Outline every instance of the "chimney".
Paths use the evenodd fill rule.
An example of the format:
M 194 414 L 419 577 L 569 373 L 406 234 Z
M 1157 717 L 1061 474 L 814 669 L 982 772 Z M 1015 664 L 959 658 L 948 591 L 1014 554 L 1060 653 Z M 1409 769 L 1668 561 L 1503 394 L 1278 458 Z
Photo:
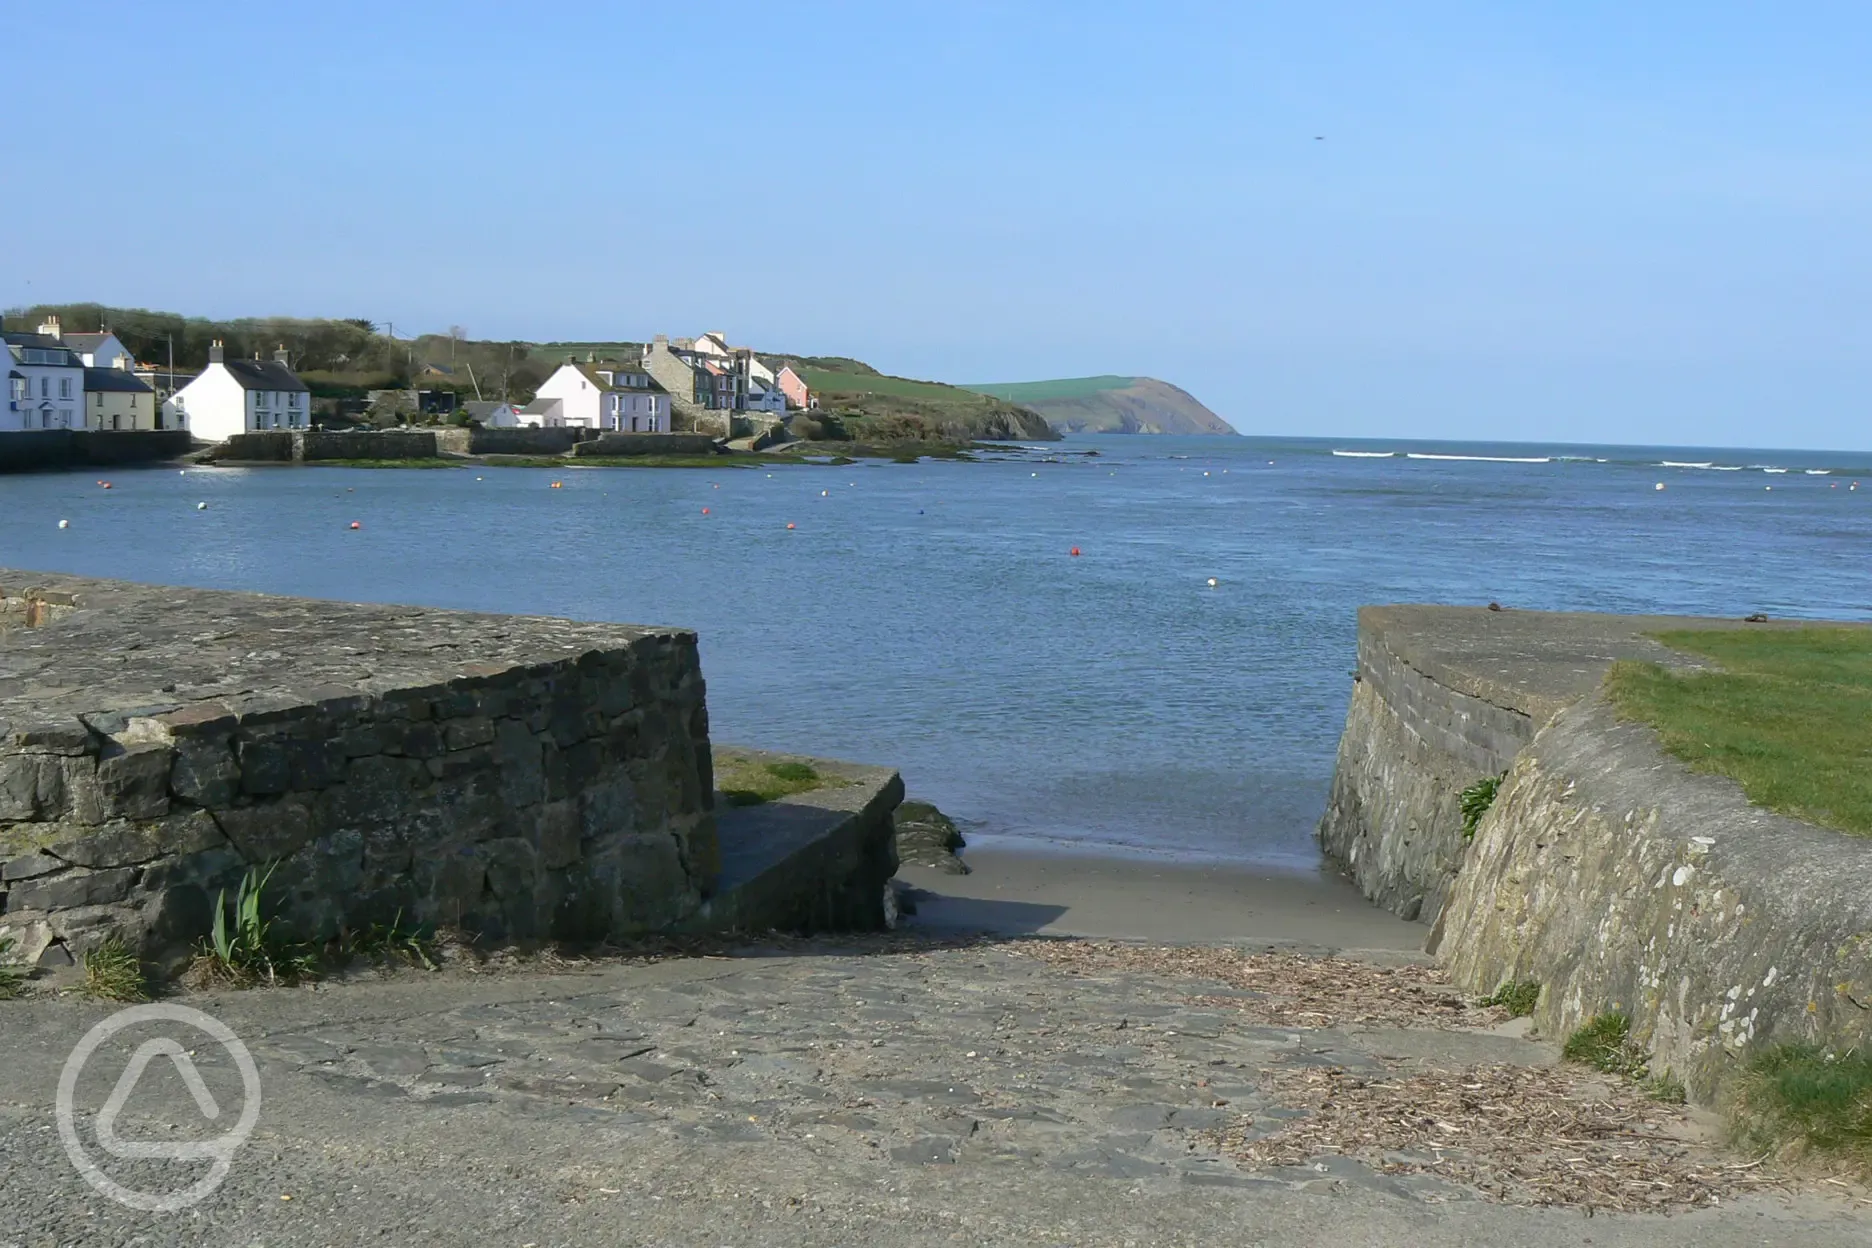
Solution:
M 209 360 L 211 364 L 223 362 L 225 357 L 224 352 L 224 345 L 222 341 L 217 339 L 212 341 L 209 351 Z
M 596 364 L 596 355 L 594 351 L 588 351 L 587 356 L 587 364 Z
M 44 321 L 40 326 L 38 332 L 43 335 L 48 336 L 57 341 L 62 340 L 60 321 L 59 316 L 46 316 Z
M 282 365 L 290 368 L 290 356 L 288 350 L 281 343 L 274 353 L 273 357 L 274 361 Z

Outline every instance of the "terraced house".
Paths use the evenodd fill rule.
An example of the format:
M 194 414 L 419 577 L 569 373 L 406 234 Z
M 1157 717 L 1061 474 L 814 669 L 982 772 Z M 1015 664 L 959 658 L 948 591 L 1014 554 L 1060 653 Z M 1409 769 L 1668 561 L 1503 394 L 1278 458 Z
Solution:
M 79 356 L 49 334 L 10 332 L 0 335 L 5 344 L 7 369 L 6 406 L 0 413 L 0 431 L 18 431 L 83 428 L 84 368 Z
M 670 433 L 671 396 L 645 366 L 638 364 L 588 359 L 583 362 L 569 359 L 537 388 L 535 400 L 521 411 L 522 422 L 554 426 L 582 427 L 605 431 Z

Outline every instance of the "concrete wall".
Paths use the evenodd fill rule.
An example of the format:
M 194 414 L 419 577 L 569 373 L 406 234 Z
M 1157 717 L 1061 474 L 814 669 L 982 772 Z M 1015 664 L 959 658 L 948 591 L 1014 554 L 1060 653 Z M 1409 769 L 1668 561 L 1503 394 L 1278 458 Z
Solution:
M 706 434 L 658 434 L 605 433 L 579 443 L 572 449 L 575 456 L 705 455 L 715 453 L 715 440 Z
M 1433 948 L 1463 987 L 1484 994 L 1505 981 L 1533 980 L 1543 986 L 1535 1021 L 1549 1036 L 1564 1037 L 1593 1015 L 1616 1010 L 1632 1019 L 1632 1034 L 1650 1053 L 1653 1073 L 1672 1072 L 1701 1100 L 1713 1100 L 1753 1045 L 1812 1041 L 1837 1052 L 1872 1045 L 1872 843 L 1753 808 L 1732 781 L 1693 774 L 1661 752 L 1649 727 L 1620 721 L 1596 696 L 1560 713 L 1524 752 L 1482 824 L 1433 939 Z
M 0 434 L 0 472 L 156 462 L 176 459 L 188 453 L 193 442 L 188 430 L 93 431 L 53 429 Z
M 474 454 L 563 455 L 591 434 L 586 430 L 568 427 L 542 428 L 482 428 L 469 430 L 470 438 L 468 452 Z
M 708 728 L 695 636 L 687 632 L 232 594 L 0 571 L 0 655 L 11 679 L 0 690 L 0 929 L 28 959 L 54 966 L 116 934 L 153 959 L 178 959 L 208 931 L 214 897 L 254 865 L 278 863 L 270 890 L 295 935 L 313 941 L 378 922 L 457 924 L 492 937 L 600 938 L 669 927 L 696 911 L 718 868 Z
M 1623 1012 L 1658 1073 L 1673 1072 L 1699 1100 L 1713 1099 L 1751 1045 L 1801 1039 L 1841 1050 L 1872 1043 L 1872 844 L 1751 807 L 1734 783 L 1690 772 L 1662 752 L 1648 726 L 1620 722 L 1599 694 L 1604 672 L 1619 657 L 1687 667 L 1695 661 L 1648 638 L 1658 630 L 1797 627 L 1686 617 L 1632 617 L 1424 607 L 1372 607 L 1360 612 L 1358 675 L 1320 837 L 1323 847 L 1375 902 L 1434 924 L 1427 944 L 1465 989 L 1482 995 L 1509 981 L 1533 980 L 1543 987 L 1535 1022 L 1560 1038 L 1597 1013 Z M 1469 783 L 1506 771 L 1508 776 L 1471 842 L 1462 837 L 1458 795 Z

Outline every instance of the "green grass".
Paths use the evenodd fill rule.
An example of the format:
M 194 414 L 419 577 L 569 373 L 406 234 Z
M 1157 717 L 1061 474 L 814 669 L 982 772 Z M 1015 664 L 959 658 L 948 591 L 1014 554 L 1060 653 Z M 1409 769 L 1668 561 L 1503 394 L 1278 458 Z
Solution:
M 847 373 L 805 366 L 801 372 L 809 387 L 823 396 L 833 394 L 868 394 L 930 401 L 939 403 L 970 402 L 980 405 L 976 392 L 944 384 L 877 374 Z
M 317 961 L 309 950 L 288 940 L 266 913 L 264 893 L 278 863 L 264 869 L 250 868 L 239 883 L 235 897 L 229 900 L 224 891 L 217 896 L 211 933 L 195 960 L 195 972 L 200 978 L 239 985 L 297 979 L 315 971 Z
M 148 987 L 142 965 L 136 955 L 117 938 L 112 937 L 82 956 L 85 994 L 100 999 L 119 1002 L 140 1002 L 148 999 Z
M 1541 985 L 1535 980 L 1504 982 L 1493 994 L 1480 1000 L 1478 1004 L 1485 1007 L 1498 1006 L 1507 1009 L 1511 1017 L 1519 1018 L 1531 1015 L 1537 1006 L 1541 992 Z
M 1810 1045 L 1781 1045 L 1752 1055 L 1729 1110 L 1729 1126 L 1737 1141 L 1754 1150 L 1832 1156 L 1852 1164 L 1863 1173 L 1872 1173 L 1872 1057 L 1855 1052 L 1831 1056 Z
M 716 757 L 716 787 L 726 805 L 733 806 L 759 805 L 784 797 L 838 783 L 823 776 L 809 764 L 797 761 L 762 763 L 737 754 L 721 754 Z
M 336 954 L 343 961 L 360 960 L 386 964 L 401 963 L 432 971 L 439 969 L 434 933 L 425 928 L 404 926 L 400 910 L 388 925 L 373 924 L 363 930 L 342 932 L 338 940 Z
M 1872 836 L 1872 694 L 1872 629 L 1817 628 L 1663 632 L 1654 636 L 1672 648 L 1712 660 L 1721 671 L 1682 672 L 1632 660 L 1614 664 L 1605 680 L 1608 694 L 1621 717 L 1646 722 L 1657 730 L 1665 749 L 1697 771 L 1732 777 L 1756 805 L 1844 832 Z
M 1644 1052 L 1630 1039 L 1630 1020 L 1624 1014 L 1613 1012 L 1594 1016 L 1570 1035 L 1562 1048 L 1563 1060 L 1589 1065 L 1603 1072 L 1638 1079 L 1646 1078 L 1649 1073 Z
M 706 456 L 673 456 L 657 455 L 612 457 L 604 456 L 569 457 L 508 455 L 487 455 L 478 460 L 479 465 L 489 467 L 516 467 L 567 470 L 590 468 L 678 468 L 739 469 L 759 466 L 765 459 L 752 454 L 726 453 Z
M 14 941 L 10 938 L 0 938 L 0 1000 L 10 999 L 19 995 L 23 990 L 25 982 L 30 972 L 28 968 L 13 960 Z
M 290 466 L 373 469 L 442 469 L 463 467 L 468 461 L 457 459 L 429 458 L 395 458 L 387 459 L 329 460 L 307 460 Z
M 1013 383 L 968 384 L 962 388 L 1017 403 L 1024 403 L 1083 398 L 1102 393 L 1131 387 L 1139 379 L 1128 376 L 1103 375 L 1101 376 Z
M 1459 795 L 1459 808 L 1463 823 L 1463 834 L 1465 841 L 1472 840 L 1481 820 L 1492 805 L 1505 778 L 1505 774 L 1484 778 L 1463 789 Z

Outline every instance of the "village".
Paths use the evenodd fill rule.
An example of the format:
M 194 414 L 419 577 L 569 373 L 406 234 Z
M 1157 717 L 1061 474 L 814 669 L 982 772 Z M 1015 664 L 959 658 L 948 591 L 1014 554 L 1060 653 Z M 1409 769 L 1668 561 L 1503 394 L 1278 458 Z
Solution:
M 731 345 L 725 333 L 715 330 L 692 338 L 657 335 L 633 354 L 603 359 L 594 351 L 567 354 L 525 403 L 463 398 L 456 387 L 423 388 L 420 374 L 409 389 L 373 391 L 354 411 L 338 413 L 339 425 L 376 413 L 378 425 L 429 421 L 497 428 L 565 428 L 607 433 L 706 434 L 719 439 L 771 437 L 791 413 L 813 410 L 819 403 L 800 373 L 789 362 L 764 359 L 749 347 Z M 110 329 L 67 333 L 56 316 L 47 316 L 34 332 L 4 332 L 8 369 L 8 402 L 0 417 L 0 433 L 60 430 L 103 432 L 186 430 L 196 442 L 219 443 L 240 434 L 314 429 L 329 420 L 315 412 L 312 393 L 283 345 L 266 357 L 234 358 L 217 339 L 199 373 L 139 360 Z M 446 381 L 447 366 L 426 366 L 424 374 Z

